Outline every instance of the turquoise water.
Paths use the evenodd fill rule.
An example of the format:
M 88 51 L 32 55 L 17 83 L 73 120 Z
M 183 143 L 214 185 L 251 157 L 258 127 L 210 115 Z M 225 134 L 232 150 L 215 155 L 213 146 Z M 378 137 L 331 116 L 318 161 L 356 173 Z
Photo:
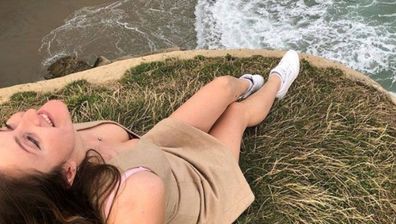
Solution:
M 232 49 L 236 48 L 267 49 L 295 49 L 300 52 L 316 55 L 340 62 L 373 78 L 389 91 L 396 92 L 396 0 L 351 0 L 347 1 L 333 0 L 204 0 L 191 1 L 175 0 L 162 1 L 124 0 L 105 5 L 82 8 L 68 17 L 63 25 L 54 30 L 43 38 L 40 50 L 43 68 L 63 55 L 75 54 L 92 63 L 96 56 L 103 55 L 111 59 L 126 55 L 131 55 L 171 47 L 181 47 L 189 49 Z

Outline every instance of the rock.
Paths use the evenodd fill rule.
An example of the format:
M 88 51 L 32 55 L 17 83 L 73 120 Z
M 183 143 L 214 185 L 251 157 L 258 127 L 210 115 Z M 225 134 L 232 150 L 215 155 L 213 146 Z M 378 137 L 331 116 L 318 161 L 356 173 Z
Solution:
M 104 65 L 110 64 L 112 62 L 106 58 L 107 57 L 101 56 L 100 57 L 99 56 L 95 62 L 93 67 L 98 67 Z
M 55 62 L 47 69 L 49 73 L 43 78 L 47 79 L 51 79 L 61 77 L 70 74 L 93 68 L 90 65 L 83 61 L 77 59 L 77 57 L 73 56 L 69 56 L 59 59 Z

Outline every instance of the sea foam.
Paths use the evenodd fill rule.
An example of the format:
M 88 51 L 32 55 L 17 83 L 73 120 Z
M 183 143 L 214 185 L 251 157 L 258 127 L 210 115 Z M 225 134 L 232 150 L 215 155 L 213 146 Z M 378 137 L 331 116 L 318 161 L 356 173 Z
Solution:
M 196 20 L 195 24 L 197 35 L 197 48 L 212 49 L 222 49 L 245 48 L 258 49 L 262 48 L 269 49 L 292 49 L 338 61 L 354 69 L 364 73 L 383 83 L 388 88 L 396 91 L 396 86 L 391 86 L 396 80 L 396 1 L 367 0 L 349 3 L 343 1 L 323 0 L 219 0 L 199 0 L 195 10 Z
M 340 62 L 370 76 L 389 90 L 396 92 L 396 55 L 396 2 L 392 0 L 339 1 L 331 0 L 199 0 L 195 1 L 173 0 L 122 0 L 110 4 L 81 8 L 65 19 L 64 24 L 52 31 L 42 39 L 42 45 L 39 51 L 43 58 L 42 65 L 45 67 L 61 57 L 68 55 L 76 55 L 92 64 L 99 54 L 111 59 L 127 55 L 133 55 L 165 48 L 174 47 L 206 49 L 232 49 L 239 48 L 262 49 L 294 49 L 298 51 L 320 56 Z
M 87 61 L 92 64 L 98 56 L 102 55 L 110 59 L 128 55 L 134 55 L 166 48 L 176 47 L 195 48 L 195 32 L 192 28 L 194 25 L 195 20 L 193 16 L 195 3 L 181 0 L 163 1 L 127 0 L 123 0 L 103 5 L 86 7 L 79 9 L 66 18 L 63 25 L 53 30 L 42 39 L 42 44 L 39 51 L 43 58 L 42 65 L 45 67 L 62 57 L 68 55 L 75 55 L 82 59 Z

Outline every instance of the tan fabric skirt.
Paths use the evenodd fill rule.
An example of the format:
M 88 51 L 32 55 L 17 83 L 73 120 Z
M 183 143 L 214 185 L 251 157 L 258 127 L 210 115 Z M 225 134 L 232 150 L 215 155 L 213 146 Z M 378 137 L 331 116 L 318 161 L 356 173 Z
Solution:
M 155 125 L 151 130 L 141 137 L 142 140 L 149 140 L 163 150 L 169 162 L 174 179 L 172 182 L 176 182 L 171 190 L 168 205 L 173 207 L 171 210 L 173 214 L 169 217 L 169 223 L 183 224 L 194 223 L 231 223 L 237 219 L 240 215 L 254 200 L 254 196 L 236 160 L 231 153 L 227 146 L 212 136 L 194 127 L 174 118 L 167 118 Z

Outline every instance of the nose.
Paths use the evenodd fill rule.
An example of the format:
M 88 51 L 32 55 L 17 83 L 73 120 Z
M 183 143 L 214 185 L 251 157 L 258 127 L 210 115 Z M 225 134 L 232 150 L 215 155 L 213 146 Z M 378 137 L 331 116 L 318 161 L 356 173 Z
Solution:
M 30 109 L 26 111 L 22 117 L 20 125 L 22 126 L 29 125 L 40 126 L 40 120 L 39 115 L 38 115 L 36 110 L 32 109 Z

